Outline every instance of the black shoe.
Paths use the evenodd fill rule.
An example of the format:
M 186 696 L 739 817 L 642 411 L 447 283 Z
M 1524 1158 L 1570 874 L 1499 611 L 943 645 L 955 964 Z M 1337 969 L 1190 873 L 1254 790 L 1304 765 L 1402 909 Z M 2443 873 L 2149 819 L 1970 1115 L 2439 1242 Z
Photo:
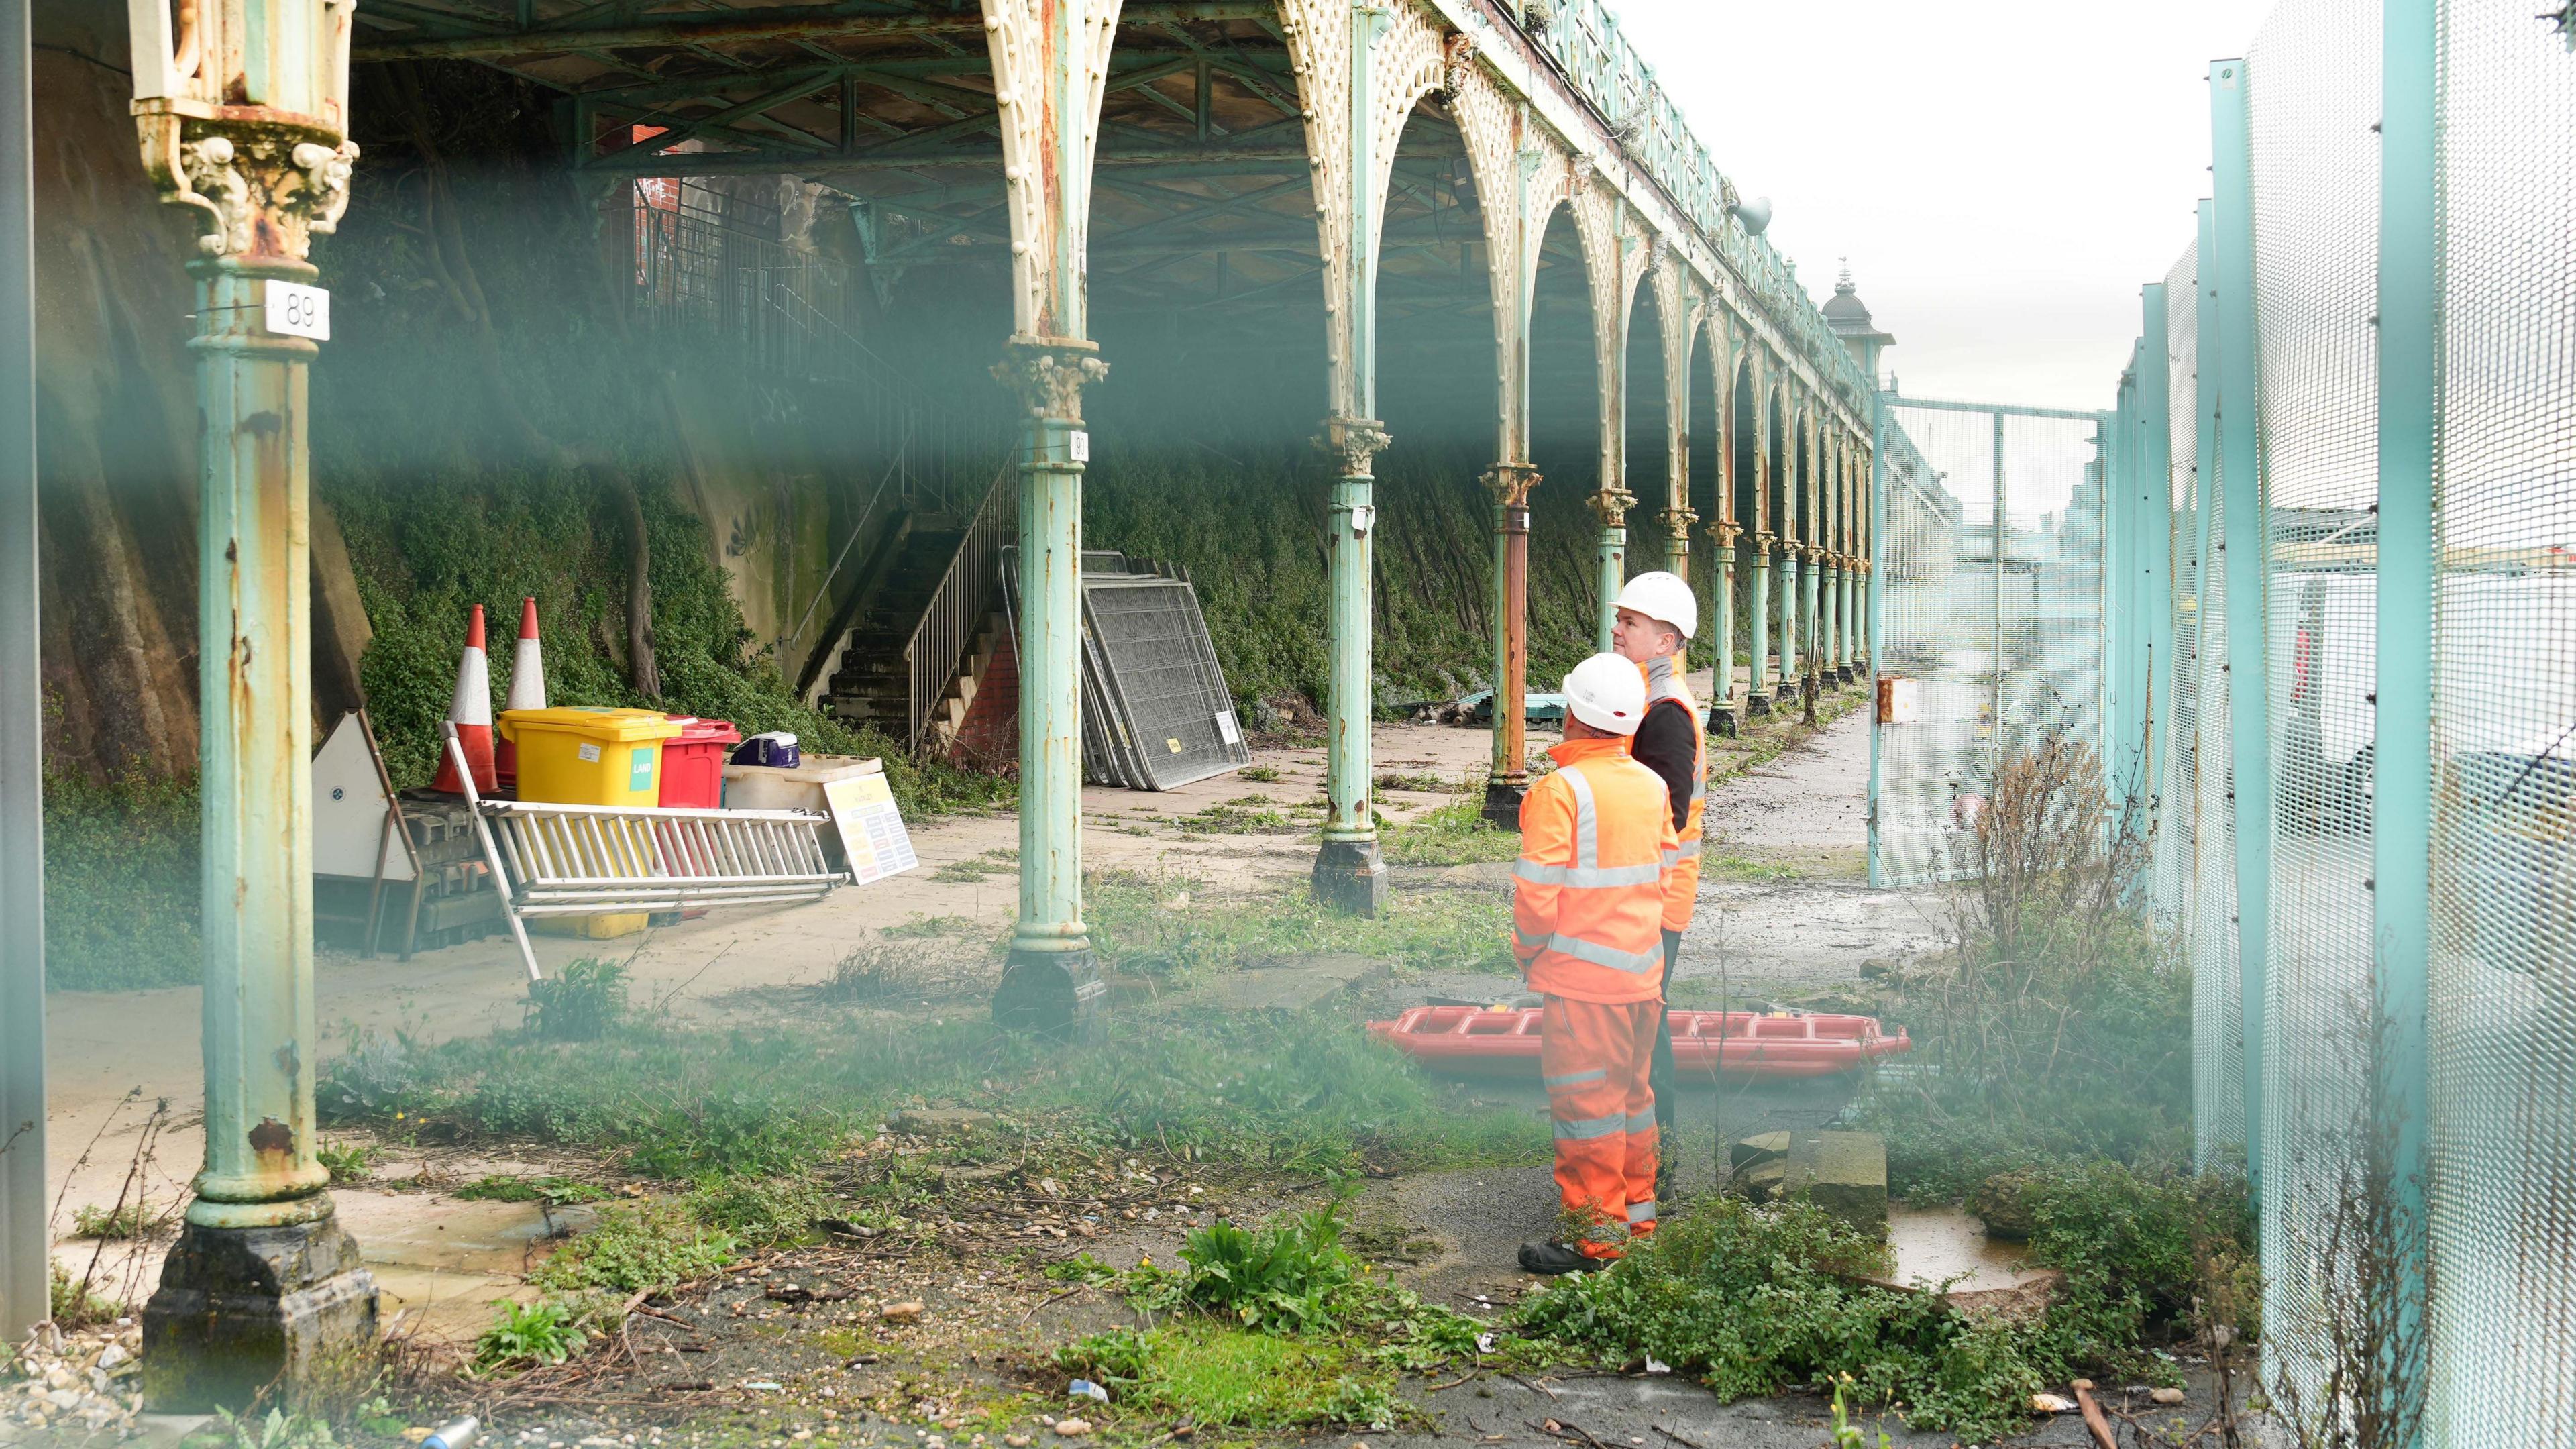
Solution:
M 1522 1244 L 1518 1251 L 1518 1262 L 1523 1271 L 1538 1275 L 1553 1276 L 1571 1272 L 1591 1270 L 1604 1266 L 1602 1262 L 1560 1242 L 1551 1240 Z

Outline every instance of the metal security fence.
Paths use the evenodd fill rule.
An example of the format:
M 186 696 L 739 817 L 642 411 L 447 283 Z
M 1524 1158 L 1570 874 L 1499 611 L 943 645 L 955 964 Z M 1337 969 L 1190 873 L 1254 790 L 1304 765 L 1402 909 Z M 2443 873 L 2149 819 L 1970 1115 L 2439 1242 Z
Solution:
M 2002 760 L 2047 736 L 2065 734 L 2101 750 L 2105 726 L 2106 508 L 2101 442 L 2108 414 L 1910 398 L 1890 392 L 1879 400 L 1874 516 L 1879 530 L 1871 583 L 1879 643 L 1871 653 L 1880 679 L 1900 681 L 1911 717 L 1873 732 L 1870 831 L 1871 878 L 1885 885 L 1924 881 L 1949 875 L 1959 831 L 1979 807 Z
M 1879 673 L 1921 681 L 1922 718 L 1875 733 L 1872 871 L 1884 883 L 1938 878 L 1945 843 L 1996 758 L 2049 732 L 2101 749 L 2107 788 L 2153 836 L 2145 903 L 2195 994 L 2195 1126 L 2201 1163 L 2250 1173 L 2261 1218 L 2265 1382 L 2276 1410 L 2328 1443 L 2576 1444 L 2576 249 L 2576 177 L 2564 140 L 2576 127 L 2576 14 L 2485 0 L 2285 0 L 2242 58 L 2211 66 L 2213 168 L 2190 247 L 2143 294 L 2141 334 L 2112 409 L 2030 467 L 2012 413 L 1882 397 L 1873 614 Z

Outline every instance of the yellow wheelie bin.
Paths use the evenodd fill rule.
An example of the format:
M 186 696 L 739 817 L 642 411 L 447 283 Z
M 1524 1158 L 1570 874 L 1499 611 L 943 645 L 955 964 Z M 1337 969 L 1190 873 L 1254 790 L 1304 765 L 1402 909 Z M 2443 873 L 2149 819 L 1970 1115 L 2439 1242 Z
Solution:
M 517 795 L 522 801 L 649 809 L 659 802 L 664 741 L 680 736 L 684 728 L 659 711 L 625 708 L 567 706 L 501 712 L 497 728 L 517 746 Z M 583 917 L 547 918 L 539 924 L 554 930 L 595 939 L 613 938 L 645 929 L 647 913 L 623 912 Z

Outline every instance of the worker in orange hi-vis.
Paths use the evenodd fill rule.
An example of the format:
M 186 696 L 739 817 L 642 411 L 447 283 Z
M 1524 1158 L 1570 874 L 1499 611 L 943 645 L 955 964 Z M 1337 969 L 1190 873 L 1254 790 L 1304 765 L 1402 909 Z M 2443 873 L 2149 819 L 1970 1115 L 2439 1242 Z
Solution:
M 1626 1240 L 1654 1231 L 1658 1136 L 1649 1066 L 1662 1013 L 1662 926 L 1667 878 L 1679 860 L 1679 847 L 1665 783 L 1629 755 L 1630 738 L 1647 712 L 1646 689 L 1639 668 L 1611 653 L 1584 660 L 1564 681 L 1566 739 L 1548 752 L 1559 768 L 1533 783 L 1521 806 L 1522 854 L 1514 869 L 1514 948 L 1529 986 L 1542 995 L 1541 1068 L 1553 1125 L 1557 1179 L 1569 1226 L 1559 1237 L 1522 1245 L 1518 1262 L 1526 1272 L 1553 1274 L 1595 1267 L 1620 1256 Z
M 1695 632 L 1698 619 L 1696 597 L 1685 580 L 1669 571 L 1652 571 L 1630 578 L 1615 602 L 1613 650 L 1639 667 L 1646 684 L 1648 708 L 1630 747 L 1633 758 L 1665 780 L 1680 844 L 1680 862 L 1667 880 L 1662 927 L 1667 1001 L 1682 936 L 1692 922 L 1699 880 L 1706 773 L 1704 736 L 1696 703 L 1676 667 L 1682 649 Z M 1673 1142 L 1677 1090 L 1668 1022 L 1659 1022 L 1652 1074 L 1660 1134 L 1666 1147 Z

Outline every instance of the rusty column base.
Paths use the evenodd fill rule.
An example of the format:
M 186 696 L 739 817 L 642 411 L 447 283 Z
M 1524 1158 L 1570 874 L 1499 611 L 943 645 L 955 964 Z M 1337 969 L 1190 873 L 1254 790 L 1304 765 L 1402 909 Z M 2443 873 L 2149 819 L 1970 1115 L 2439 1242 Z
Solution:
M 353 1239 L 328 1213 L 310 1222 L 239 1228 L 186 1224 L 143 1315 L 143 1400 L 156 1413 L 206 1413 L 216 1408 L 243 1409 L 265 1390 L 290 1409 L 303 1401 L 303 1391 L 362 1382 L 376 1372 L 378 1292 Z
M 1746 714 L 1747 718 L 1758 718 L 1770 715 L 1773 711 L 1773 699 L 1770 694 L 1757 690 L 1749 690 L 1745 696 Z
M 1377 841 L 1327 840 L 1322 843 L 1312 869 L 1312 887 L 1315 899 L 1345 914 L 1375 917 L 1383 910 L 1388 892 L 1387 873 Z
M 1073 951 L 1011 951 L 994 997 L 993 1011 L 996 1023 L 1007 1030 L 1032 1032 L 1066 1041 L 1097 1042 L 1105 1037 L 1107 1022 L 1107 983 L 1101 979 L 1095 954 L 1087 948 Z
M 1527 793 L 1526 779 L 1516 781 L 1506 778 L 1488 777 L 1481 814 L 1485 820 L 1501 828 L 1517 831 L 1520 827 L 1521 803 Z
M 1712 706 L 1708 722 L 1708 733 L 1713 737 L 1735 738 L 1739 736 L 1741 725 L 1737 710 L 1733 705 Z

